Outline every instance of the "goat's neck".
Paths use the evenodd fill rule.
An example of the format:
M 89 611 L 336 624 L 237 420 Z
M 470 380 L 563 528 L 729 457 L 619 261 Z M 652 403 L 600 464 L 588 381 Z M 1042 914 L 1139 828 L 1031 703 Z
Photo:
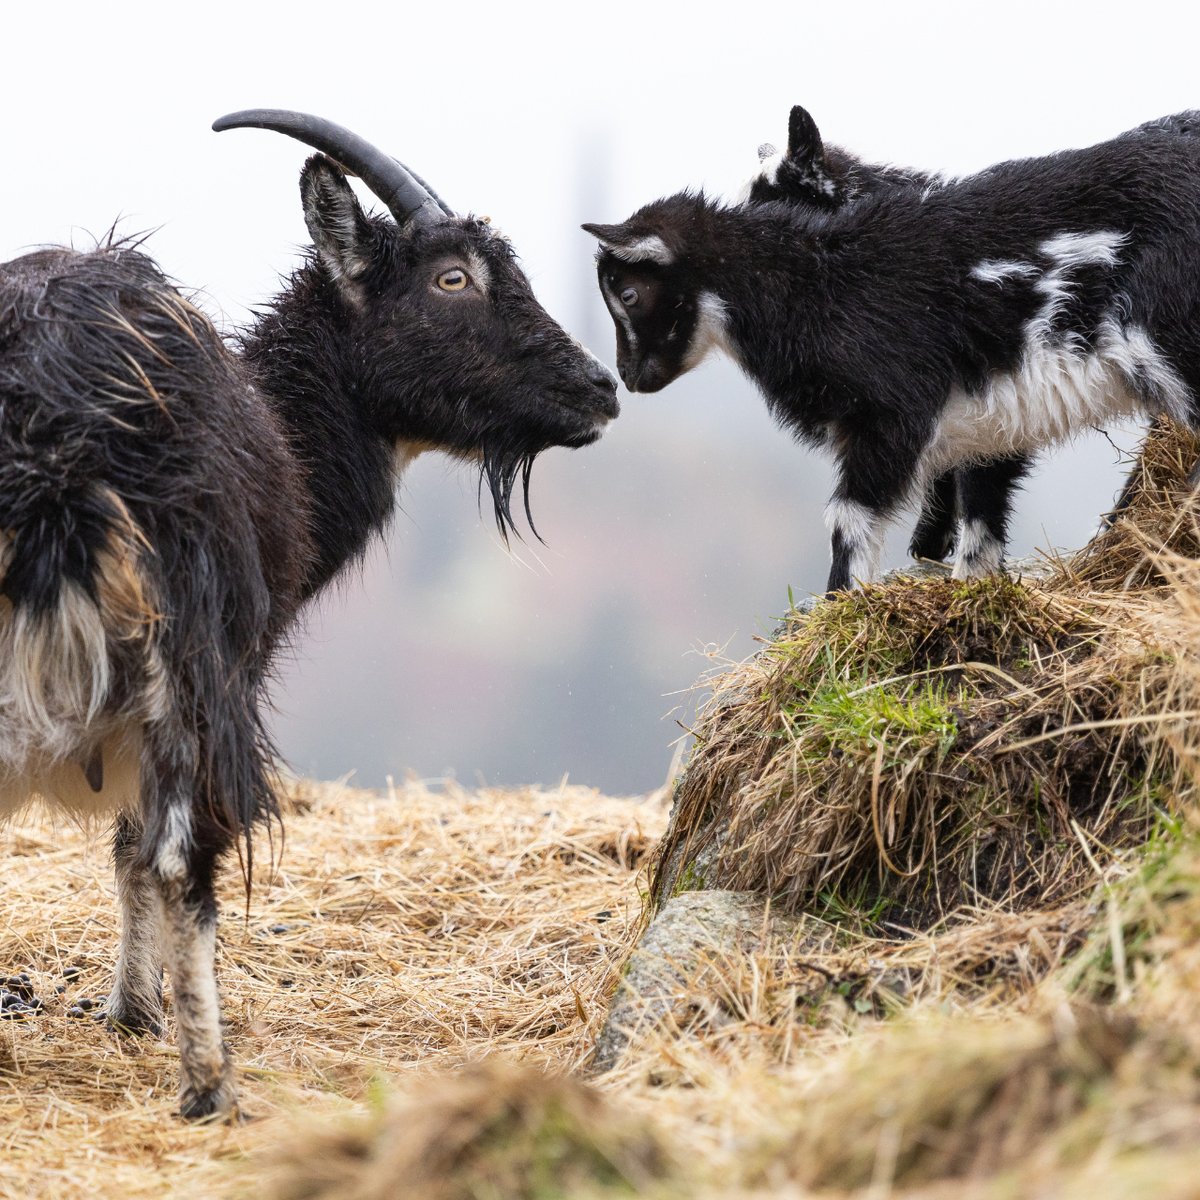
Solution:
M 779 342 L 778 329 L 788 329 L 788 353 L 810 344 L 810 335 L 819 329 L 827 298 L 821 281 L 828 275 L 819 263 L 819 253 L 802 226 L 785 214 L 718 209 L 708 212 L 709 229 L 704 249 L 693 256 L 701 281 L 701 289 L 717 297 L 728 315 L 727 332 L 747 369 L 753 373 L 754 361 L 763 348 L 762 341 Z M 772 337 L 764 339 L 763 330 L 771 329 Z
M 314 555 L 306 576 L 304 600 L 311 597 L 364 552 L 372 536 L 385 527 L 393 513 L 397 473 L 420 449 L 393 445 L 372 427 L 365 407 L 355 389 L 353 373 L 341 354 L 347 340 L 339 335 L 337 310 L 333 304 L 322 302 L 319 286 L 308 272 L 301 271 L 290 290 L 281 297 L 245 339 L 245 355 L 256 382 L 281 419 L 304 474 Z

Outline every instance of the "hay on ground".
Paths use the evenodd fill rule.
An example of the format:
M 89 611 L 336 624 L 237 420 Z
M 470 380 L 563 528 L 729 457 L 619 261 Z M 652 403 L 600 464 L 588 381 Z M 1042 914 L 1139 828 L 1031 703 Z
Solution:
M 106 848 L 36 818 L 0 830 L 8 886 L 0 897 L 0 972 L 27 970 L 46 1007 L 41 1017 L 0 1023 L 0 1196 L 9 1197 L 366 1195 L 403 1171 L 398 1193 L 425 1198 L 562 1193 L 610 1195 L 630 1186 L 653 1200 L 804 1200 L 856 1194 L 891 1198 L 1059 1196 L 1072 1200 L 1195 1197 L 1200 1168 L 1200 826 L 1194 786 L 1200 767 L 1200 566 L 1187 555 L 1189 530 L 1149 486 L 1106 560 L 1070 559 L 1045 582 L 956 585 L 942 580 L 872 589 L 789 624 L 777 646 L 720 683 L 683 785 L 664 863 L 678 886 L 696 886 L 704 869 L 748 873 L 803 913 L 804 937 L 716 951 L 607 1075 L 576 1084 L 642 918 L 642 863 L 666 823 L 660 800 L 613 800 L 581 788 L 469 792 L 410 784 L 385 795 L 307 784 L 290 788 L 287 845 L 278 872 L 260 868 L 248 909 L 236 874 L 226 878 L 219 967 L 249 1125 L 188 1127 L 174 1118 L 177 1057 L 171 1041 L 121 1041 L 65 1013 L 73 1000 L 105 990 L 116 953 L 116 922 Z
M 273 1161 L 254 1182 L 254 1191 L 277 1200 L 389 1200 L 401 1194 L 429 1200 L 574 1200 L 579 1197 L 634 1193 L 668 1175 L 663 1153 L 653 1136 L 600 1093 L 577 1080 L 494 1059 L 436 1079 L 416 1096 L 373 1114 L 342 1121 L 335 1129 L 307 1124 L 272 1155 Z

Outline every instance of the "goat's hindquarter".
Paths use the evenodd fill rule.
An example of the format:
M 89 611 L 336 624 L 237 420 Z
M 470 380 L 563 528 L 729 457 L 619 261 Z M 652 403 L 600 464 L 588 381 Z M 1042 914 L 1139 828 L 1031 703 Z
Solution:
M 210 325 L 142 256 L 110 248 L 83 255 L 50 251 L 0 269 L 0 309 L 11 323 L 0 340 L 0 800 L 10 811 L 38 795 L 78 815 L 118 815 L 115 851 L 123 939 L 108 1013 L 116 1026 L 138 1032 L 161 1028 L 161 961 L 173 976 L 182 1065 L 184 1111 L 193 1116 L 229 1109 L 236 1103 L 222 1038 L 213 962 L 216 910 L 212 881 L 222 856 L 257 821 L 274 813 L 261 694 L 271 655 L 299 602 L 309 537 L 297 469 L 272 411 L 246 382 Z

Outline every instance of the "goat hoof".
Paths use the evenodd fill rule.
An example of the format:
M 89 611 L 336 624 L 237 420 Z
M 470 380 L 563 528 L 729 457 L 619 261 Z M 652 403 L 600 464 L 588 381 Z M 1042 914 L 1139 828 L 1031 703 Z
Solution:
M 934 535 L 925 538 L 915 539 L 910 543 L 909 550 L 910 557 L 918 561 L 944 562 L 954 555 L 956 547 L 956 538 L 952 536 Z
M 109 1031 L 126 1036 L 143 1036 L 162 1037 L 163 1027 L 160 1017 L 133 1009 L 123 1007 L 118 1009 L 111 1008 L 105 1013 L 106 1025 Z
M 198 1122 L 207 1121 L 211 1122 L 222 1121 L 232 1124 L 242 1123 L 246 1118 L 239 1108 L 236 1088 L 230 1080 L 224 1080 L 217 1087 L 210 1089 L 187 1087 L 182 1091 L 180 1099 L 180 1115 L 186 1120 Z

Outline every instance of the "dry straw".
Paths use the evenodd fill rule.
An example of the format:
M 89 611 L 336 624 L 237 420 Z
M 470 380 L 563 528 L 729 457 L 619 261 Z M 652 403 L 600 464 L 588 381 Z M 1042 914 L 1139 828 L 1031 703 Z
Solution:
M 384 796 L 334 786 L 288 785 L 287 849 L 274 873 L 261 867 L 248 907 L 236 876 L 227 880 L 219 966 L 251 1124 L 190 1128 L 173 1119 L 176 1055 L 168 1042 L 125 1043 L 66 1013 L 69 1002 L 104 989 L 115 954 L 115 917 L 105 849 L 36 818 L 0 831 L 7 886 L 0 900 L 0 971 L 28 970 L 47 1011 L 29 1021 L 0 1023 L 0 1196 L 252 1196 L 259 1200 L 579 1198 L 635 1194 L 672 1200 L 730 1197 L 1196 1197 L 1200 1164 L 1200 832 L 1194 792 L 1200 745 L 1200 571 L 1195 523 L 1179 504 L 1194 443 L 1157 430 L 1130 511 L 1097 549 L 1060 564 L 1041 581 L 895 582 L 794 618 L 760 657 L 717 680 L 657 871 L 658 897 L 713 879 L 772 892 L 776 910 L 804 914 L 793 932 L 718 949 L 606 1076 L 585 1078 L 587 1057 L 643 913 L 644 865 L 667 821 L 662 799 L 613 800 L 581 788 L 473 792 L 411 783 Z

